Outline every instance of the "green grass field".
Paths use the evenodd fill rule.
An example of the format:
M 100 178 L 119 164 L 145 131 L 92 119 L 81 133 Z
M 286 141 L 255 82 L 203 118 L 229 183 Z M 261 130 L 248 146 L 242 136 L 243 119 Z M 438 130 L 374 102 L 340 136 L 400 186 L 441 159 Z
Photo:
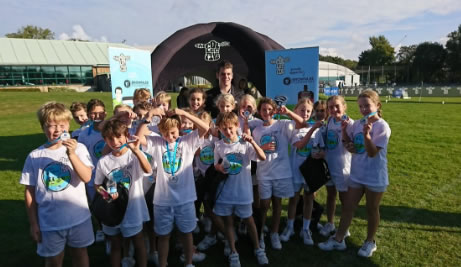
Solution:
M 306 247 L 297 235 L 278 252 L 268 248 L 267 253 L 272 266 L 461 266 L 461 251 L 459 247 L 461 240 L 461 129 L 461 104 L 428 104 L 424 102 L 429 101 L 437 102 L 443 100 L 423 98 L 423 103 L 383 103 L 384 118 L 389 124 L 392 130 L 388 153 L 390 184 L 381 204 L 381 223 L 377 235 L 378 250 L 371 259 L 359 258 L 356 254 L 366 235 L 366 215 L 363 201 L 360 205 L 350 229 L 352 236 L 347 241 L 348 249 L 344 252 L 324 252 L 315 247 Z M 87 101 L 92 98 L 100 98 L 106 103 L 111 103 L 110 93 L 25 93 L 1 92 L 0 99 L 4 102 L 0 108 L 0 180 L 0 250 L 3 255 L 0 266 L 43 266 L 43 260 L 36 255 L 36 247 L 29 237 L 29 227 L 23 200 L 23 187 L 18 182 L 25 158 L 30 151 L 45 142 L 45 137 L 42 133 L 35 115 L 36 109 L 46 101 L 55 100 L 69 105 L 73 101 Z M 227 261 L 222 254 L 223 247 L 221 244 L 207 251 L 207 260 L 195 266 L 225 266 Z M 109 266 L 109 260 L 104 253 L 104 247 L 101 242 L 88 248 L 92 266 Z M 248 242 L 238 241 L 237 248 L 240 252 L 242 266 L 256 266 L 256 261 L 252 255 L 252 250 Z M 348 114 L 355 119 L 359 118 L 357 104 L 353 101 L 348 101 Z M 169 258 L 169 266 L 181 266 L 178 260 L 179 254 L 172 249 Z M 320 189 L 318 199 L 321 204 L 325 204 L 325 189 Z M 314 234 L 314 241 L 318 243 L 326 239 Z M 70 256 L 66 255 L 65 266 L 71 266 Z M 282 231 L 286 218 L 285 210 L 282 216 Z M 337 210 L 336 224 L 339 220 L 340 206 Z M 195 237 L 195 244 L 203 237 Z M 265 243 L 270 247 L 269 240 Z M 73 130 L 77 126 L 72 124 Z

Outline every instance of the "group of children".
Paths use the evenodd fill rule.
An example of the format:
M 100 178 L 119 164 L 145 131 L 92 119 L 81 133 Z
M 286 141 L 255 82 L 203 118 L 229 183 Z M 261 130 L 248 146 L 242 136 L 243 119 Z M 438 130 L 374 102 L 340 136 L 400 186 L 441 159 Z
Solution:
M 258 264 L 267 265 L 265 238 L 266 214 L 272 203 L 272 221 L 268 229 L 271 247 L 278 251 L 295 234 L 294 225 L 297 204 L 303 189 L 303 225 L 300 234 L 305 245 L 314 245 L 310 226 L 315 193 L 310 191 L 298 167 L 309 157 L 323 158 L 327 161 L 332 179 L 327 185 L 327 224 L 318 226 L 321 234 L 330 238 L 325 242 L 317 244 L 321 250 L 346 250 L 344 238 L 350 235 L 348 229 L 359 201 L 365 193 L 368 218 L 368 235 L 358 254 L 369 258 L 376 249 L 375 235 L 379 222 L 379 204 L 388 184 L 386 153 L 391 130 L 381 116 L 381 105 L 378 94 L 371 90 L 362 91 L 358 98 L 358 105 L 363 118 L 355 122 L 346 115 L 346 103 L 343 97 L 337 96 L 313 104 L 309 98 L 300 98 L 293 111 L 278 105 L 271 98 L 263 98 L 257 103 L 251 95 L 242 95 L 237 104 L 232 94 L 221 94 L 216 101 L 220 114 L 214 119 L 203 109 L 207 93 L 201 89 L 192 89 L 189 94 L 189 109 L 171 109 L 170 96 L 161 91 L 152 99 L 148 90 L 139 89 L 135 91 L 133 108 L 122 104 L 114 107 L 114 117 L 107 119 L 104 103 L 96 98 L 86 104 L 74 103 L 69 110 L 60 103 L 50 102 L 43 105 L 37 113 L 42 128 L 48 141 L 30 153 L 26 160 L 20 183 L 26 185 L 25 196 L 32 238 L 38 243 L 37 253 L 51 266 L 61 266 L 66 245 L 70 246 L 75 266 L 89 266 L 86 247 L 94 242 L 93 226 L 89 206 L 96 193 L 109 200 L 119 198 L 118 192 L 109 190 L 109 182 L 114 181 L 126 187 L 129 193 L 128 203 L 122 223 L 114 227 L 95 222 L 96 234 L 106 236 L 112 266 L 134 266 L 134 260 L 130 256 L 130 247 L 134 247 L 137 266 L 146 266 L 149 260 L 162 267 L 167 266 L 170 236 L 175 225 L 183 252 L 181 259 L 187 267 L 206 258 L 203 251 L 216 244 L 221 234 L 230 266 L 241 266 L 235 243 L 237 239 L 234 220 L 240 219 L 239 232 L 248 234 L 253 244 L 254 252 Z M 282 198 L 289 198 L 288 219 L 284 229 L 279 236 Z M 337 190 L 342 206 L 339 228 L 335 232 L 334 219 Z M 203 240 L 194 247 L 193 234 L 201 231 L 197 222 L 200 217 L 206 234 Z M 82 126 L 68 138 L 69 126 L 72 117 Z M 214 183 L 218 186 L 211 191 L 209 185 Z

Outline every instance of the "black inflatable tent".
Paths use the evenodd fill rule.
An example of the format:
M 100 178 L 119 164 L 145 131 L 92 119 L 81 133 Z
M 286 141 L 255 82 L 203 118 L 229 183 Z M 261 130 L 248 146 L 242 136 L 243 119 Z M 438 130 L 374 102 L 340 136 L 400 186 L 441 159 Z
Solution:
M 265 51 L 284 49 L 281 45 L 264 35 L 254 31 L 247 27 L 235 23 L 217 22 L 203 24 L 198 24 L 179 30 L 158 45 L 151 55 L 151 61 L 154 92 L 168 88 L 169 84 L 182 76 L 201 76 L 217 86 L 217 81 L 215 76 L 217 63 L 221 60 L 225 59 L 231 61 L 234 66 L 234 84 L 242 78 L 247 78 L 250 82 L 251 80 L 261 93 L 265 96 Z

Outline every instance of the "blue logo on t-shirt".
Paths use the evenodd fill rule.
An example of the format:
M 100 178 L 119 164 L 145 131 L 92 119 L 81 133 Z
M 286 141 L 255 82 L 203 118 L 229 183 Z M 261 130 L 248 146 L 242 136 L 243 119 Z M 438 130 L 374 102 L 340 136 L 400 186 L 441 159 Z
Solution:
M 212 147 L 210 146 L 204 146 L 200 151 L 200 156 L 199 154 L 200 160 L 203 164 L 210 165 L 214 163 L 214 152 Z
M 231 153 L 233 154 L 226 154 L 226 157 L 230 164 L 230 166 L 228 170 L 227 170 L 229 175 L 235 175 L 240 173 L 242 169 L 243 162 L 243 158 L 241 154 L 237 154 Z
M 105 144 L 104 140 L 102 140 L 98 141 L 94 146 L 93 149 L 93 153 L 95 157 L 99 159 L 102 155 L 103 147 L 104 149 Z
M 113 179 L 116 183 L 120 183 L 126 187 L 124 188 L 130 189 L 131 185 L 131 174 L 127 171 L 122 170 L 124 169 L 116 169 L 114 170 L 113 170 L 109 173 L 108 178 Z
M 312 150 L 313 145 L 312 144 L 312 140 L 310 140 L 307 145 L 300 149 L 296 149 L 296 153 L 300 156 L 302 157 L 306 157 L 307 158 L 310 154 Z
M 265 153 L 275 153 L 277 150 L 277 144 L 278 144 L 276 136 L 272 135 L 265 135 L 261 137 L 260 142 L 261 146 L 271 142 L 274 143 L 275 147 L 275 150 L 264 150 Z
M 364 136 L 363 133 L 358 133 L 358 134 L 354 136 L 354 145 L 356 152 L 356 153 L 361 154 L 365 152 Z
M 332 130 L 328 130 L 326 140 L 326 145 L 328 150 L 334 150 L 337 146 L 339 142 L 339 139 L 338 134 L 336 131 Z
M 66 165 L 60 162 L 52 162 L 44 168 L 42 175 L 42 180 L 46 188 L 51 191 L 56 192 L 62 191 L 68 187 L 71 179 L 71 173 L 70 168 Z
M 162 163 L 164 171 L 168 174 L 173 174 L 174 171 L 175 176 L 181 166 L 182 161 L 181 157 L 181 153 L 177 152 L 176 157 L 176 159 L 173 159 L 173 151 L 170 151 L 170 157 L 169 158 L 168 153 L 169 152 L 165 151 L 162 157 Z M 170 158 L 171 156 L 171 161 L 170 163 Z

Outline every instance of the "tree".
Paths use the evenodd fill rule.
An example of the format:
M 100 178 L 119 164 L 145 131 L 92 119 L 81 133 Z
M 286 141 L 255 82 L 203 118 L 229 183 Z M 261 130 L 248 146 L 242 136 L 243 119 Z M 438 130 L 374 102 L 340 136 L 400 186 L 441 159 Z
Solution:
M 417 47 L 417 45 L 412 45 L 408 46 L 401 46 L 397 55 L 397 59 L 398 63 L 404 65 L 408 65 L 412 63 L 414 59 L 414 55 Z
M 54 32 L 53 32 L 49 29 L 43 29 L 43 28 L 31 25 L 26 25 L 28 26 L 23 27 L 20 29 L 15 33 L 11 33 L 5 34 L 6 37 L 11 38 L 15 38 L 34 39 L 54 39 Z
M 444 76 L 443 69 L 444 64 L 446 56 L 446 52 L 444 48 L 441 44 L 437 43 L 424 42 L 418 45 L 414 54 L 414 58 L 412 66 L 412 69 L 415 74 L 416 71 L 416 76 L 413 77 L 419 80 L 417 81 L 434 82 L 438 82 L 443 81 Z
M 391 64 L 395 59 L 394 53 L 394 49 L 389 42 L 384 36 L 381 35 L 377 37 L 373 36 L 369 38 L 369 42 L 372 47 L 371 49 L 363 51 L 359 56 L 359 65 L 366 66 L 375 66 Z
M 358 62 L 353 60 L 345 59 L 335 56 L 327 56 L 319 55 L 319 60 L 327 62 L 333 63 L 344 66 L 352 70 L 354 70 L 357 66 Z
M 446 64 L 449 69 L 451 81 L 461 82 L 461 25 L 459 25 L 458 30 L 450 33 L 447 37 L 449 38 L 446 44 L 446 50 L 447 54 L 446 59 Z

